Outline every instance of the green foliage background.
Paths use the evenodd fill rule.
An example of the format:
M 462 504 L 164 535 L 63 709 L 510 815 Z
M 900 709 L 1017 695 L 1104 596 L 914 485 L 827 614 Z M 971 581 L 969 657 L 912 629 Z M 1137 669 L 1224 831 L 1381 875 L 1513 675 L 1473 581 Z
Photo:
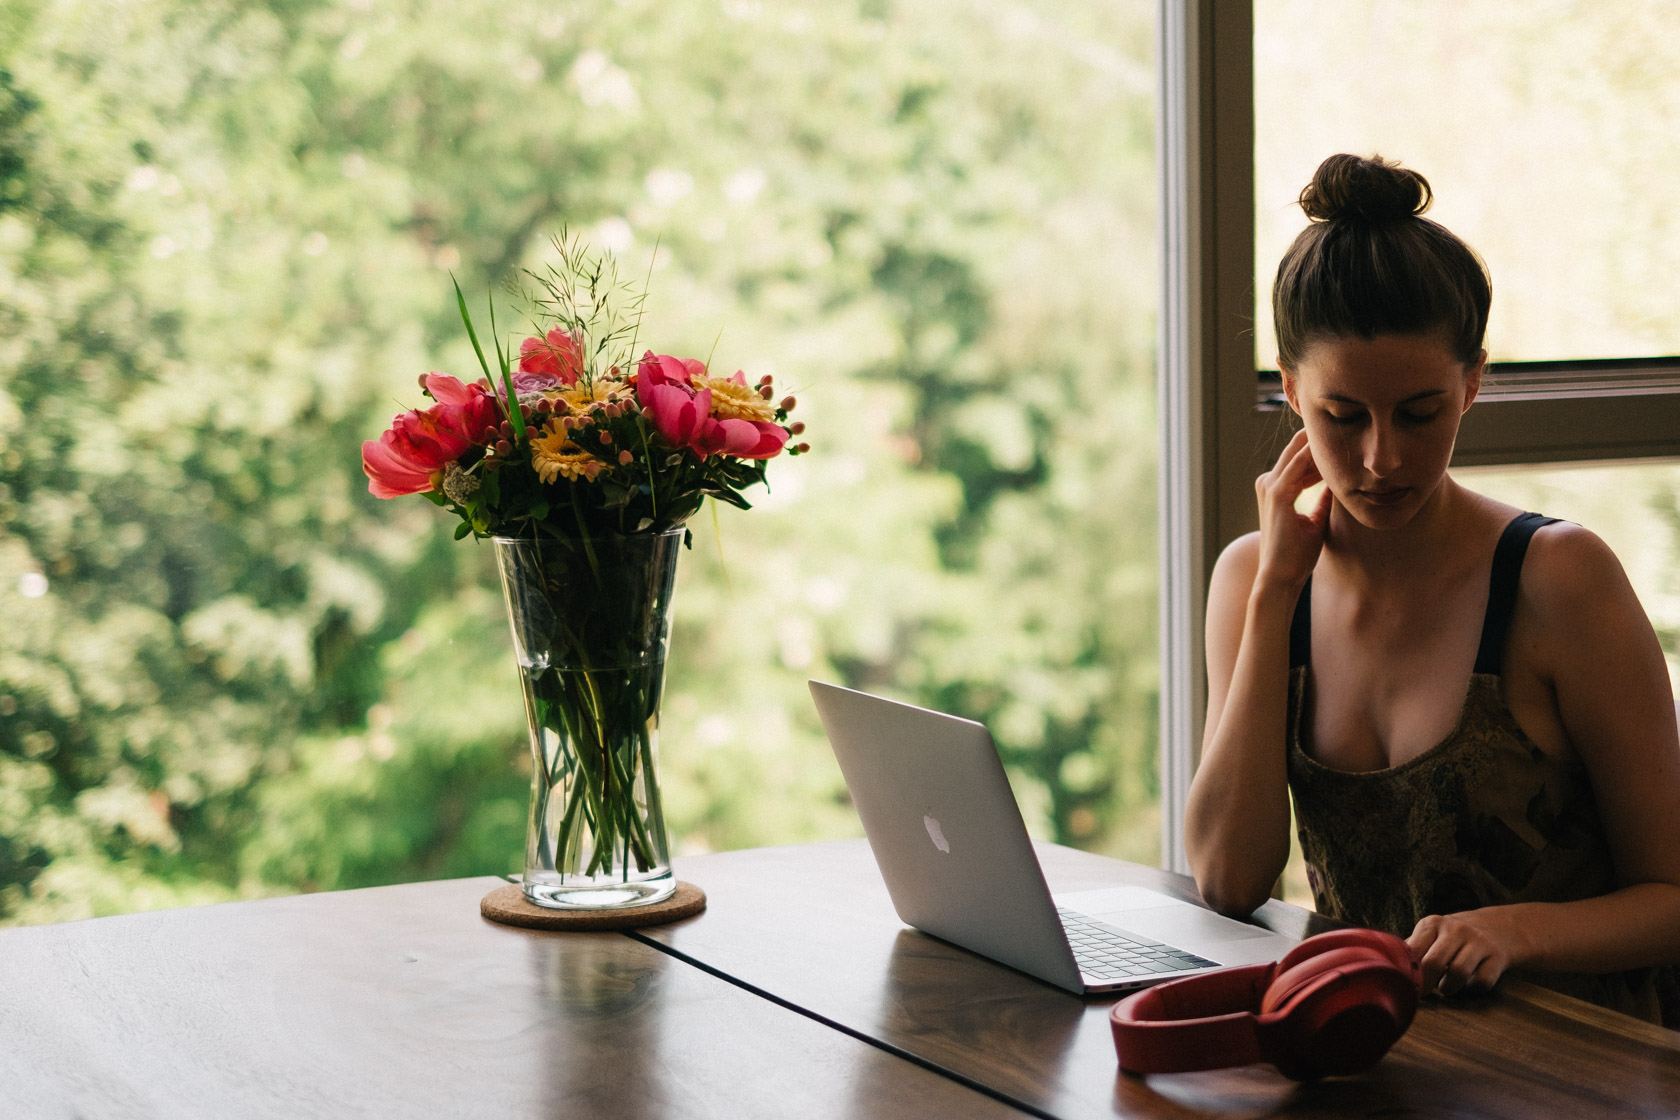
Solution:
M 857 826 L 803 690 L 810 674 L 887 692 L 990 721 L 1038 833 L 1146 860 L 1155 857 L 1154 690 L 1152 4 L 890 2 L 442 0 L 6 2 L 0 26 L 0 922 L 34 922 L 259 894 L 505 871 L 520 861 L 528 777 L 518 690 L 489 548 L 451 543 L 449 519 L 426 503 L 369 498 L 357 455 L 432 368 L 471 375 L 447 272 L 471 293 L 542 260 L 548 236 L 570 226 L 651 271 L 647 343 L 793 387 L 814 453 L 774 463 L 754 511 L 701 514 L 681 578 L 662 747 L 668 809 L 680 853 L 853 834 Z

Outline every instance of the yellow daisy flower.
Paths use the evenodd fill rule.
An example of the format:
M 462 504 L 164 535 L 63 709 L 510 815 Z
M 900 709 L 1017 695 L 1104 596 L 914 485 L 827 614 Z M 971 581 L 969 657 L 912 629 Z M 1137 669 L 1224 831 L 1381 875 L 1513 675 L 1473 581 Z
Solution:
M 773 403 L 762 398 L 756 388 L 731 379 L 701 375 L 693 378 L 694 388 L 698 391 L 708 389 L 712 391 L 711 415 L 718 419 L 737 419 L 751 421 L 770 421 L 774 419 L 775 408 Z
M 611 469 L 608 464 L 598 459 L 572 442 L 565 430 L 549 426 L 541 435 L 531 440 L 532 464 L 542 482 L 551 484 L 561 477 L 571 482 L 583 478 L 593 482 L 603 470 Z
M 605 401 L 611 393 L 623 387 L 622 383 L 603 377 L 599 377 L 587 384 L 581 380 L 567 388 L 551 393 L 551 398 L 563 402 L 571 414 L 580 414 L 588 409 L 589 405 L 595 402 Z

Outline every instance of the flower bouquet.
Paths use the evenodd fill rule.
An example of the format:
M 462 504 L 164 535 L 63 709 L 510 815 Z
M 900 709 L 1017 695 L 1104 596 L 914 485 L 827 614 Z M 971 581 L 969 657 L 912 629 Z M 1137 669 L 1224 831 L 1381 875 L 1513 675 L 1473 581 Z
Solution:
M 795 399 L 776 400 L 772 377 L 713 376 L 705 362 L 646 351 L 634 362 L 643 294 L 618 281 L 611 260 L 560 239 L 559 264 L 529 275 L 535 334 L 522 340 L 517 355 L 503 347 L 490 303 L 492 355 L 486 354 L 457 284 L 458 309 L 485 376 L 470 384 L 436 371 L 419 379 L 432 406 L 399 414 L 378 440 L 363 443 L 362 458 L 371 493 L 384 499 L 417 493 L 461 517 L 456 537 L 491 538 L 496 549 L 523 688 L 534 766 L 523 893 L 536 905 L 565 909 L 631 906 L 660 901 L 674 890 L 657 777 L 656 734 L 677 555 L 688 537 L 684 524 L 708 497 L 750 509 L 741 491 L 764 480 L 767 459 L 809 450 L 789 443 L 804 427 L 787 421 Z

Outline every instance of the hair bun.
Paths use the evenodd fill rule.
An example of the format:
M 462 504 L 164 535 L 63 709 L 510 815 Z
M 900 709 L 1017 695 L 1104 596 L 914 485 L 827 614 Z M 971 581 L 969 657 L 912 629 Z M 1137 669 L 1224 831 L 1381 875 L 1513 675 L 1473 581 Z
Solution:
M 1428 182 L 1421 174 L 1375 156 L 1369 159 L 1349 154 L 1336 154 L 1323 161 L 1299 197 L 1299 203 L 1308 217 L 1316 221 L 1359 221 L 1372 224 L 1392 223 L 1425 213 L 1432 201 L 1432 192 Z

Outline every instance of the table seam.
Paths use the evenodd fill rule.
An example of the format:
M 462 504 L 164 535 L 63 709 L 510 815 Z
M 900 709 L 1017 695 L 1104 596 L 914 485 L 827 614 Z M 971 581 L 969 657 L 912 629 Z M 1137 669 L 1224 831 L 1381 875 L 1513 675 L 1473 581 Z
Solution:
M 1059 1116 L 907 1050 L 839 1022 L 743 980 L 660 941 L 635 931 L 620 931 L 627 937 L 667 954 L 743 990 L 891 1055 L 1042 1120 L 1064 1120 Z

